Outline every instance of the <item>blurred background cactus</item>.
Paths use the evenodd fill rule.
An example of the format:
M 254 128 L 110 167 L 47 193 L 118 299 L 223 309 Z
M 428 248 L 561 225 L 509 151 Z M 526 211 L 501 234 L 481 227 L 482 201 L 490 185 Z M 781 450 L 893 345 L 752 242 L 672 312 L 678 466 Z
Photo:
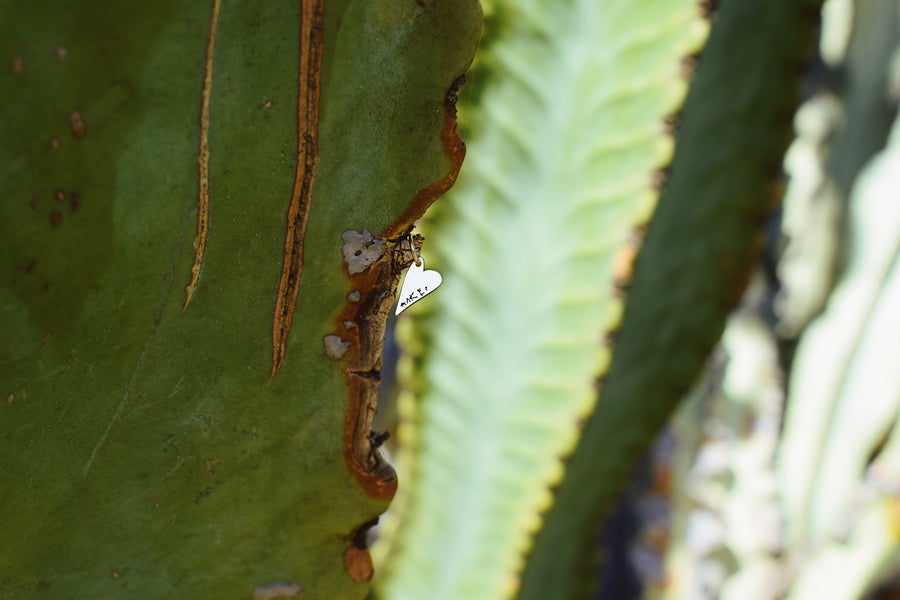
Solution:
M 893 0 L 684 3 L 628 2 L 497 2 L 489 3 L 486 32 L 462 111 L 470 155 L 459 184 L 423 223 L 429 264 L 445 273 L 440 295 L 398 323 L 401 346 L 397 460 L 404 483 L 376 543 L 378 598 L 502 598 L 854 599 L 894 597 L 900 556 L 898 444 L 894 423 L 900 414 L 900 329 L 897 258 L 900 247 L 900 169 L 895 121 L 900 93 L 900 6 Z M 646 163 L 629 163 L 629 126 L 660 136 L 675 132 L 675 156 L 644 151 Z M 679 66 L 691 83 L 685 103 L 642 105 L 636 90 L 665 97 L 678 79 L 652 76 Z M 640 244 L 641 198 L 656 189 L 661 196 L 630 279 L 629 253 Z M 600 395 L 590 419 L 577 391 L 597 380 Z M 709 40 L 697 59 L 683 57 L 698 50 L 701 14 L 711 16 Z M 569 273 L 602 289 L 603 298 L 564 283 Z M 612 200 L 608 190 L 629 177 L 640 184 Z M 681 37 L 663 53 L 666 26 L 676 23 Z M 587 198 L 604 198 L 602 211 L 570 208 L 591 206 Z M 536 461 L 554 452 L 556 469 Z M 620 253 L 591 253 L 606 243 Z M 594 357 L 580 372 L 575 358 Z M 622 325 L 616 309 L 626 291 Z M 616 99 L 636 112 L 620 113 Z M 593 318 L 577 313 L 583 301 Z
M 790 181 L 783 206 L 780 235 L 775 236 L 740 311 L 732 316 L 704 379 L 697 386 L 670 428 L 678 449 L 667 460 L 672 477 L 670 535 L 664 545 L 666 557 L 644 598 L 755 598 L 828 599 L 890 598 L 896 595 L 900 551 L 896 423 L 900 398 L 900 336 L 897 259 L 900 246 L 900 167 L 896 119 L 899 91 L 900 10 L 895 2 L 825 2 L 820 47 L 822 63 L 809 78 L 807 98 L 795 117 L 796 137 L 784 161 Z

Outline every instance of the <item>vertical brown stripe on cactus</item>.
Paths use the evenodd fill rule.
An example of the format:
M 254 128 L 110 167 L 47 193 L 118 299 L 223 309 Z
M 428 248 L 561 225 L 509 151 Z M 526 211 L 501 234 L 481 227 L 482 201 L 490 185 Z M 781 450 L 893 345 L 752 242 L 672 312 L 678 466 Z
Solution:
M 296 176 L 288 214 L 283 263 L 275 310 L 273 328 L 273 352 L 271 378 L 275 377 L 284 362 L 287 339 L 290 329 L 303 267 L 303 242 L 309 211 L 313 181 L 318 155 L 317 137 L 320 66 L 321 68 L 324 0 L 303 0 L 301 10 L 299 87 L 298 98 L 298 152 Z

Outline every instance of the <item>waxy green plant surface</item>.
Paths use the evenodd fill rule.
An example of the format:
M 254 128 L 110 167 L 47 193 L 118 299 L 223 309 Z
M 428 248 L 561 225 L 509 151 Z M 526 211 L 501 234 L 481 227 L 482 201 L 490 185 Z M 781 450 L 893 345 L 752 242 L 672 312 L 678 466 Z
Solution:
M 341 254 L 342 232 L 409 227 L 400 217 L 418 193 L 453 170 L 441 139 L 446 91 L 468 66 L 480 33 L 480 8 L 473 2 L 330 1 L 325 10 L 320 86 L 318 159 L 296 312 L 281 373 L 271 380 L 273 314 L 281 269 L 288 209 L 297 168 L 300 2 L 251 4 L 225 0 L 220 6 L 211 84 L 209 142 L 210 227 L 199 283 L 188 310 L 181 314 L 192 265 L 198 206 L 200 115 L 212 2 L 5 2 L 0 7 L 0 300 L 0 596 L 30 598 L 252 598 L 257 587 L 284 582 L 260 594 L 298 594 L 305 598 L 361 598 L 367 591 L 348 574 L 344 556 L 358 527 L 385 509 L 386 501 L 369 498 L 347 467 L 343 456 L 344 420 L 349 401 L 344 363 L 327 358 L 322 346 L 350 292 Z

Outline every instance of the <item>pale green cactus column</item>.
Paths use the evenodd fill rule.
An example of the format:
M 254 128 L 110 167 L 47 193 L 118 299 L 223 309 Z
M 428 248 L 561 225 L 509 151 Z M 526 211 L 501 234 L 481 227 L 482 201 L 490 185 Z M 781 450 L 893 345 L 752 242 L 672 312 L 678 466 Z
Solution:
M 562 472 L 561 455 L 571 451 L 578 437 L 580 420 L 589 413 L 596 397 L 596 381 L 610 359 L 604 333 L 618 324 L 623 304 L 615 285 L 628 277 L 630 260 L 627 245 L 635 227 L 648 221 L 655 204 L 654 172 L 671 160 L 672 140 L 665 130 L 665 117 L 678 109 L 686 91 L 681 59 L 700 48 L 708 29 L 694 1 L 494 2 L 488 19 L 476 99 L 462 115 L 470 135 L 468 161 L 457 186 L 424 224 L 426 263 L 444 274 L 442 289 L 407 312 L 419 316 L 406 323 L 406 347 L 416 360 L 407 395 L 401 399 L 401 478 L 412 483 L 400 489 L 393 521 L 385 524 L 385 569 L 378 590 L 383 599 L 500 599 L 515 593 L 526 553 Z

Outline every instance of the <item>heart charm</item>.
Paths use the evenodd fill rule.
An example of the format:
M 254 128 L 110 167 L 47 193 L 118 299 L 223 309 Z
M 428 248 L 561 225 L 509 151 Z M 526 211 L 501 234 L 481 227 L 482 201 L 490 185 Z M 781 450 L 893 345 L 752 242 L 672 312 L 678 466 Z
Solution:
M 442 276 L 437 271 L 424 269 L 424 260 L 420 258 L 418 265 L 414 263 L 410 265 L 401 287 L 399 298 L 395 314 L 399 315 L 402 311 L 432 292 L 442 283 Z

